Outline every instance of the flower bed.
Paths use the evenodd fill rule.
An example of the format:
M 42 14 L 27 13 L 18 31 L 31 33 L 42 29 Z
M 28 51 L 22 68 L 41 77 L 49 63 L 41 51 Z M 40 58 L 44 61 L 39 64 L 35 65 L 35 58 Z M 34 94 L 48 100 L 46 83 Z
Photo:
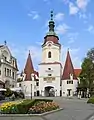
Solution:
M 16 113 L 17 109 L 16 107 L 18 103 L 19 104 L 23 102 L 24 101 L 16 101 L 14 102 L 8 102 L 1 104 L 0 109 L 1 113 L 6 114 Z
M 24 100 L 18 101 L 8 102 L 1 104 L 0 109 L 1 113 L 6 114 L 28 114 L 26 113 L 33 114 L 38 114 L 53 110 L 60 108 L 59 107 L 55 102 L 54 104 L 53 100 L 43 99 L 36 99 L 32 100 L 26 99 L 28 100 Z
M 40 102 L 31 107 L 28 112 L 30 114 L 39 114 L 50 111 L 55 110 L 59 108 L 59 105 L 54 102 L 48 102 L 40 101 Z

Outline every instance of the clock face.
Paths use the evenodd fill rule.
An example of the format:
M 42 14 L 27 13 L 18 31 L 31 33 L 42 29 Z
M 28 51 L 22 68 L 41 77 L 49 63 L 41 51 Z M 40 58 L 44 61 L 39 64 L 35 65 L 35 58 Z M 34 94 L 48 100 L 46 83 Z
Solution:
M 51 47 L 52 46 L 52 42 L 48 42 L 48 47 Z
M 51 43 L 49 43 L 48 46 L 51 47 Z

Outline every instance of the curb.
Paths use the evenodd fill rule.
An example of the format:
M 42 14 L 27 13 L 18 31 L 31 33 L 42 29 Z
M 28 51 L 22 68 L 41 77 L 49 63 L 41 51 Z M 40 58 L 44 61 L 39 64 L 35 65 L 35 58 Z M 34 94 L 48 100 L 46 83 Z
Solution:
M 94 119 L 90 119 L 93 117 L 94 113 L 94 112 L 91 114 L 86 118 L 83 120 L 91 120 L 89 119 L 93 120 Z
M 40 114 L 0 114 L 0 117 L 37 117 L 35 116 L 39 117 L 37 116 L 43 116 L 57 112 L 61 111 L 62 109 L 63 111 L 63 108 L 59 108 L 61 109 L 54 110 Z

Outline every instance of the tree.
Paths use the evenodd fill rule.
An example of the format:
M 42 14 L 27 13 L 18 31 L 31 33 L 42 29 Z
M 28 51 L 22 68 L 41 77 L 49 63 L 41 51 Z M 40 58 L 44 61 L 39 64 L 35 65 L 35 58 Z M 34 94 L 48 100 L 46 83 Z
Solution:
M 94 61 L 94 48 L 92 48 L 88 51 L 87 56 L 87 57 L 93 61 Z
M 22 82 L 24 80 L 22 78 L 18 78 L 17 81 L 18 82 Z
M 94 48 L 93 48 L 87 52 L 87 57 L 85 58 L 84 59 L 82 63 L 82 67 L 81 65 L 82 70 L 79 77 L 80 77 L 80 82 L 79 87 L 84 88 L 88 88 L 91 96 L 93 95 L 94 83 L 94 61 L 93 63 L 94 59 Z

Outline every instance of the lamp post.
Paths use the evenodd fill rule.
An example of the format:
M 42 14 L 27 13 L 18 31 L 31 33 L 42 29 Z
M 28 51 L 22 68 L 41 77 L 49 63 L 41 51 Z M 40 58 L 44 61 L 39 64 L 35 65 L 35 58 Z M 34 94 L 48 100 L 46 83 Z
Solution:
M 31 100 L 32 98 L 32 83 L 31 85 Z

